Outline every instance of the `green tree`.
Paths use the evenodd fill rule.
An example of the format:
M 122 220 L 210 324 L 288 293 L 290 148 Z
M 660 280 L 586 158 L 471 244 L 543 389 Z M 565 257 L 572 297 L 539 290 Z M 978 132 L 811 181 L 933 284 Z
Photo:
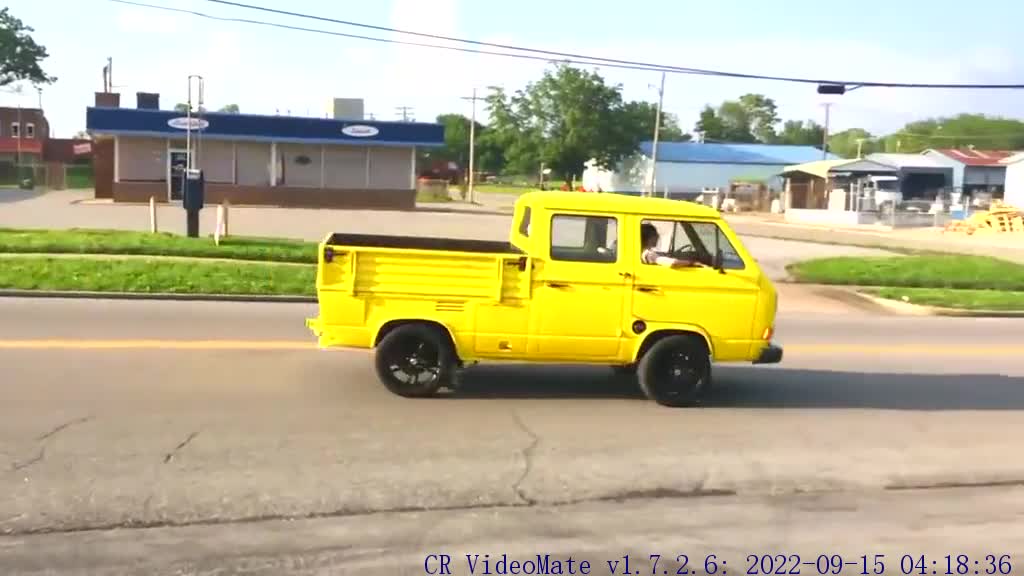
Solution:
M 240 108 L 238 104 L 231 103 L 233 104 L 228 104 L 222 107 L 217 111 L 221 113 L 238 114 L 240 113 Z
M 621 86 L 606 84 L 600 75 L 560 63 L 552 70 L 548 70 L 541 79 L 510 96 L 498 89 L 492 89 L 487 98 L 488 110 L 492 119 L 490 128 L 498 133 L 495 140 L 502 145 L 509 168 L 520 173 L 535 173 L 542 161 L 566 181 L 582 173 L 587 162 L 593 159 L 599 167 L 610 167 L 637 150 L 639 130 L 624 127 L 622 123 L 630 117 L 621 96 Z
M 980 114 L 961 114 L 953 117 L 933 118 L 909 123 L 884 139 L 885 150 L 891 152 L 903 152 L 916 153 L 929 148 L 962 148 L 973 146 L 983 149 L 1004 149 L 1015 150 L 1024 148 L 1024 121 Z
M 778 123 L 777 106 L 774 100 L 761 94 L 748 93 L 741 96 L 739 100 L 739 104 L 745 112 L 751 132 L 761 143 L 772 143 L 776 137 L 775 127 Z
M 178 113 L 183 115 L 188 114 L 189 109 L 189 105 L 186 103 L 177 103 L 174 107 L 174 111 Z M 201 106 L 192 110 L 193 113 L 202 112 L 206 112 L 206 108 Z
M 788 120 L 783 123 L 782 128 L 773 141 L 779 144 L 815 146 L 821 146 L 824 139 L 824 128 L 816 122 L 812 120 L 803 121 L 795 120 Z
M 625 137 L 638 141 L 652 140 L 654 133 L 657 114 L 657 106 L 649 102 L 639 101 L 624 102 L 621 112 L 621 118 L 618 124 L 627 130 Z M 659 142 L 683 142 L 692 140 L 692 136 L 681 129 L 676 116 L 662 111 L 659 132 Z
M 42 69 L 41 62 L 49 56 L 45 47 L 36 43 L 29 33 L 34 32 L 33 28 L 27 26 L 19 19 L 10 14 L 8 7 L 3 7 L 0 11 L 0 87 L 20 81 L 27 80 L 34 84 L 49 84 L 56 81 L 56 77 L 48 75 Z
M 881 139 L 874 137 L 869 131 L 859 128 L 854 128 L 829 135 L 829 151 L 843 158 L 858 158 L 858 149 L 862 156 L 881 151 L 884 144 Z
M 757 142 L 768 143 L 774 142 L 777 138 L 775 127 L 778 122 L 777 107 L 773 99 L 760 94 L 744 94 L 739 99 L 723 101 L 716 109 L 709 105 L 705 106 L 696 125 L 696 130 L 704 133 L 704 138 L 710 141 L 753 143 Z
M 434 153 L 434 157 L 456 162 L 462 169 L 467 169 L 469 162 L 470 128 L 471 120 L 462 114 L 441 114 L 435 120 L 444 127 L 445 144 L 443 148 L 437 149 Z M 475 127 L 476 137 L 481 137 L 484 127 L 478 122 Z

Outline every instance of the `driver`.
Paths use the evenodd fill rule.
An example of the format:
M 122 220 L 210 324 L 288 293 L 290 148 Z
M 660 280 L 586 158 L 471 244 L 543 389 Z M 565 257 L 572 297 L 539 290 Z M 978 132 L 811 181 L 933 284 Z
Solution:
M 668 256 L 658 252 L 656 248 L 659 238 L 659 234 L 655 226 L 648 223 L 641 224 L 641 244 L 642 248 L 641 259 L 644 264 L 660 265 L 675 268 L 700 266 L 701 264 L 695 258 L 676 258 Z

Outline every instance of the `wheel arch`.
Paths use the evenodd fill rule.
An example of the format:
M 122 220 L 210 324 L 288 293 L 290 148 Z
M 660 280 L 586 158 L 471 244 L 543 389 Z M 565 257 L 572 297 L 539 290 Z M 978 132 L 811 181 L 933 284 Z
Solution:
M 398 327 L 410 325 L 422 325 L 435 329 L 445 337 L 457 359 L 462 358 L 453 333 L 449 327 L 439 321 L 420 319 L 393 319 L 385 322 L 377 329 L 373 341 L 373 347 L 377 347 L 384 338 Z
M 634 354 L 633 362 L 638 362 L 654 344 L 663 339 L 670 336 L 690 336 L 702 343 L 707 351 L 709 356 L 713 358 L 714 350 L 710 337 L 702 330 L 698 327 L 694 326 L 688 326 L 686 327 L 671 327 L 657 328 L 650 331 L 644 338 Z

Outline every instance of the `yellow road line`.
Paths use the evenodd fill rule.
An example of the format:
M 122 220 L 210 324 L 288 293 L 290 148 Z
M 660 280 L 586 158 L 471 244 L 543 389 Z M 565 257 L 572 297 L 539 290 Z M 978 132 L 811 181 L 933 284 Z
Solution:
M 21 340 L 0 340 L 0 350 L 24 349 L 29 350 L 65 349 L 94 350 L 138 349 L 143 350 L 262 350 L 266 351 L 303 350 L 318 350 L 316 340 L 184 340 L 162 339 L 25 339 Z M 894 343 L 887 344 L 801 344 L 783 345 L 786 357 L 794 355 L 877 355 L 883 357 L 890 356 L 923 356 L 1024 357 L 1024 342 L 1018 345 L 980 346 L 932 345 L 917 343 Z
M 229 340 L 148 340 L 144 339 L 122 340 L 61 339 L 42 339 L 38 340 L 0 340 L 0 349 L 83 349 L 90 350 L 113 349 L 156 349 L 179 350 L 312 350 L 317 348 L 315 341 Z

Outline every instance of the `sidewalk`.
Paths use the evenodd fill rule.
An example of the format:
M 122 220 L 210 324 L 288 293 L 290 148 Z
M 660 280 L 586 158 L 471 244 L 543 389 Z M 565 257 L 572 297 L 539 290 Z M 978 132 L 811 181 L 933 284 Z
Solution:
M 1024 235 L 988 235 L 968 236 L 956 233 L 943 234 L 942 228 L 917 228 L 890 230 L 867 230 L 786 223 L 777 221 L 777 217 L 745 214 L 725 214 L 726 219 L 739 235 L 758 236 L 800 241 L 860 246 L 887 249 L 924 250 L 975 255 L 993 256 L 1024 264 Z

